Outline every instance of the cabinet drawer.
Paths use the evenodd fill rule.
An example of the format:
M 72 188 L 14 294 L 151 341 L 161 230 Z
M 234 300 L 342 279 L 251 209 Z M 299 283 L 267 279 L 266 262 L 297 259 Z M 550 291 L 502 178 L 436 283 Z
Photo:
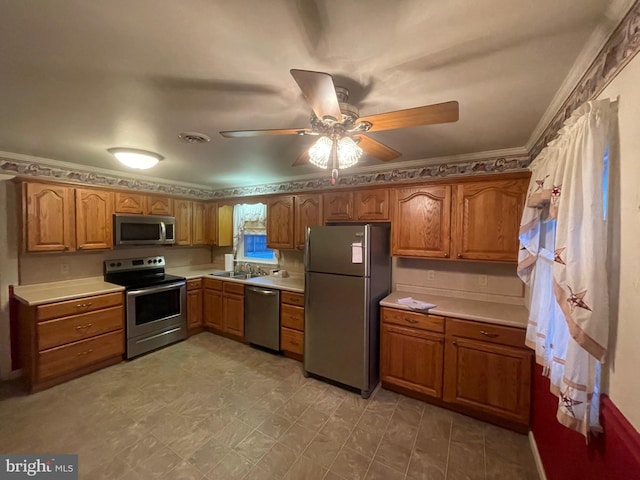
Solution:
M 47 350 L 39 353 L 38 370 L 38 379 L 40 380 L 65 374 L 99 361 L 123 354 L 124 350 L 124 338 L 123 331 L 121 330 L 115 332 L 109 333 L 63 346 Z
M 287 304 L 282 304 L 280 314 L 281 326 L 302 331 L 304 330 L 304 310 L 302 307 L 289 305 Z
M 191 280 L 187 280 L 186 284 L 187 288 L 187 290 L 191 290 L 200 289 L 202 286 L 202 279 L 193 279 Z
M 281 346 L 281 350 L 302 355 L 303 354 L 304 338 L 304 333 L 299 331 L 290 329 L 291 328 L 281 327 L 281 337 L 280 342 Z
M 222 291 L 223 287 L 223 281 L 217 279 L 205 278 L 203 284 L 204 282 L 204 288 L 207 289 L 217 290 Z
M 123 305 L 123 294 L 120 292 L 97 296 L 79 298 L 74 300 L 54 303 L 40 306 L 37 307 L 37 320 L 41 321 L 54 318 L 65 317 L 115 306 Z
M 444 317 L 434 315 L 412 312 L 404 310 L 382 307 L 382 319 L 384 323 L 394 324 L 404 326 L 441 333 L 444 333 Z
M 124 328 L 124 322 L 123 307 L 119 306 L 84 314 L 41 322 L 37 324 L 38 348 L 40 351 L 120 329 Z
M 455 336 L 462 337 L 506 345 L 523 348 L 525 345 L 525 330 L 517 328 L 503 326 L 484 323 L 454 319 L 447 319 L 447 336 Z
M 281 303 L 284 303 L 304 307 L 304 296 L 303 294 L 286 291 L 282 290 L 281 293 Z
M 223 285 L 223 292 L 225 293 L 229 293 L 239 295 L 244 295 L 244 284 L 231 282 L 224 282 Z

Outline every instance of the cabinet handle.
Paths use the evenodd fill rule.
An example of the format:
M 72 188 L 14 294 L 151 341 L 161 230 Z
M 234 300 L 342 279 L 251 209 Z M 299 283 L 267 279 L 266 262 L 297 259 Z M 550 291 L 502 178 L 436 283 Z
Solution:
M 92 325 L 90 322 L 89 324 L 77 326 L 76 329 L 79 330 L 90 328 Z
M 409 323 L 414 324 L 418 323 L 418 320 L 406 317 L 404 317 L 404 320 L 408 322 Z
M 83 308 L 90 307 L 92 304 L 92 302 L 88 302 L 86 303 L 78 304 L 77 303 L 76 308 Z
M 481 334 L 488 337 L 492 338 L 496 338 L 500 335 L 499 334 L 491 333 L 484 331 L 480 331 Z
M 449 253 L 444 253 L 444 258 L 449 258 Z
M 456 346 L 458 345 L 457 341 L 454 340 L 452 343 L 455 347 Z
M 460 259 L 464 258 L 463 257 L 463 255 L 461 254 L 457 254 L 457 258 Z
M 82 356 L 87 355 L 93 352 L 93 349 L 89 349 L 89 350 L 82 352 L 78 353 L 77 356 Z

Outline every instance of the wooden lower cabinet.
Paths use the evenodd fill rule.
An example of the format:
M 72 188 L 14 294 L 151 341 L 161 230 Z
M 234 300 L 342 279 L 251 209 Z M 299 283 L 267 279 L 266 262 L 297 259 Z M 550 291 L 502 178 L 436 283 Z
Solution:
M 218 333 L 226 333 L 236 337 L 244 337 L 244 284 L 233 282 L 224 281 L 216 279 L 204 278 L 204 323 L 206 327 Z
M 118 292 L 35 306 L 18 303 L 22 360 L 25 377 L 30 391 L 38 391 L 121 361 L 125 346 L 124 327 L 124 298 L 122 292 Z
M 416 329 L 383 324 L 381 335 L 381 357 L 380 362 L 381 380 L 386 384 L 395 385 L 438 398 L 442 397 L 443 355 L 443 347 L 444 339 L 443 335 Z
M 519 431 L 526 432 L 529 426 L 532 365 L 532 352 L 524 346 L 525 333 L 523 329 L 479 322 L 447 318 L 390 308 L 382 307 L 380 368 L 383 387 L 420 398 Z
M 203 292 L 203 317 L 205 326 L 211 329 L 220 331 L 224 330 L 223 312 L 222 289 L 223 282 L 221 280 L 205 278 L 203 282 L 204 287 Z
M 193 279 L 187 281 L 187 323 L 189 334 L 192 334 L 202 330 L 203 322 L 203 298 L 202 279 Z
M 287 354 L 301 361 L 304 351 L 304 294 L 286 291 L 282 291 L 280 298 L 280 349 Z

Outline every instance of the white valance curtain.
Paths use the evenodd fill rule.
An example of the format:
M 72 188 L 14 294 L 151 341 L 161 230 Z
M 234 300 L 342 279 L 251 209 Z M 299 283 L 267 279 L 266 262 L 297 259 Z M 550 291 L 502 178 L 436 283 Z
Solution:
M 243 233 L 254 234 L 264 234 L 266 231 L 266 225 L 267 209 L 266 204 L 260 203 L 255 204 L 239 204 L 234 206 L 233 211 L 233 247 L 234 253 L 237 252 Z
M 559 398 L 557 417 L 559 422 L 586 435 L 593 430 L 599 430 L 599 398 L 600 362 L 604 362 L 608 343 L 609 311 L 606 263 L 607 255 L 606 198 L 607 183 L 607 152 L 617 118 L 616 104 L 605 99 L 586 103 L 567 120 L 557 139 L 550 143 L 530 165 L 532 174 L 527 203 L 521 222 L 518 274 L 531 287 L 531 301 L 526 342 L 536 353 L 536 359 L 551 382 L 551 389 Z

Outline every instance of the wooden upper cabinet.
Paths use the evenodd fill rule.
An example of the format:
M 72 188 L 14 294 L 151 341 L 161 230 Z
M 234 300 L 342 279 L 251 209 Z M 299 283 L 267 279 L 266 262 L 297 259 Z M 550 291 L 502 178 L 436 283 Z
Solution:
M 191 245 L 207 245 L 206 226 L 206 204 L 203 202 L 192 202 L 192 232 Z
M 176 222 L 176 245 L 191 245 L 192 239 L 192 202 L 189 200 L 174 200 L 174 210 Z
M 74 191 L 73 187 L 36 183 L 24 183 L 23 187 L 24 217 L 24 249 L 28 252 L 58 252 L 75 250 L 75 228 Z
M 323 194 L 323 209 L 325 222 L 346 222 L 355 220 L 354 211 L 354 192 L 346 191 L 341 192 L 331 192 Z
M 294 249 L 294 196 L 278 196 L 267 200 L 267 244 L 268 248 L 277 249 Z
M 162 215 L 171 216 L 174 214 L 173 203 L 173 199 L 168 197 L 160 196 L 156 195 L 147 196 L 146 213 L 153 215 Z
M 114 209 L 114 192 L 95 189 L 76 188 L 75 193 L 76 215 L 76 244 L 78 250 L 108 249 L 113 247 L 112 223 L 113 224 L 112 218 Z
M 358 190 L 354 192 L 355 219 L 358 221 L 389 221 L 389 189 L 384 189 L 376 189 Z
M 322 202 L 322 196 L 319 194 L 310 194 L 306 195 L 297 195 L 295 198 L 295 248 L 304 249 L 305 244 L 306 230 L 307 227 L 323 225 Z
M 134 193 L 115 191 L 115 213 L 121 213 L 142 214 L 146 213 L 147 199 L 146 195 Z
M 502 180 L 460 184 L 455 187 L 454 209 L 455 213 L 454 230 L 454 249 L 456 258 L 480 260 L 517 261 L 519 226 L 528 186 L 528 178 L 517 180 Z
M 392 255 L 424 257 L 449 258 L 450 254 L 451 196 L 451 185 L 438 185 L 412 188 L 400 188 L 392 190 Z
M 218 203 L 207 203 L 205 211 L 205 238 L 206 244 L 216 246 L 218 243 Z
M 217 211 L 217 246 L 233 246 L 233 205 L 219 205 Z

